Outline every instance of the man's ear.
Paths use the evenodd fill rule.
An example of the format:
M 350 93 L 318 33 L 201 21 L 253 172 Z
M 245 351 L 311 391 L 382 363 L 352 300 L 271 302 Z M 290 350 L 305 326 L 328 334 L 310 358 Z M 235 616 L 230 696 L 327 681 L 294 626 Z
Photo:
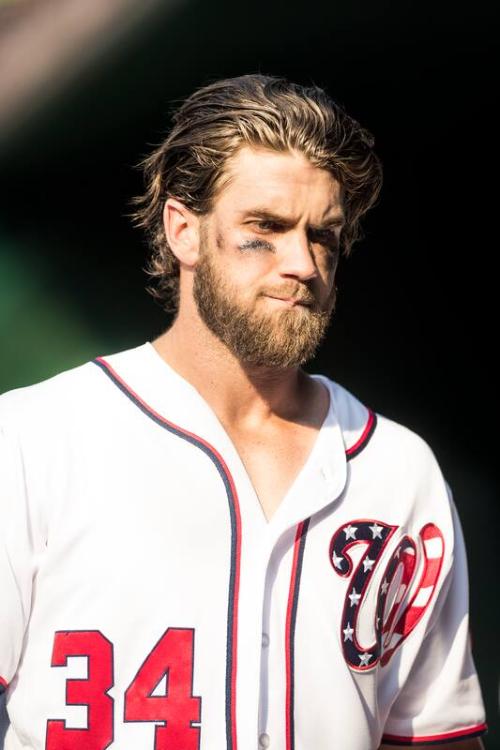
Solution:
M 166 201 L 163 212 L 163 222 L 168 244 L 173 253 L 179 261 L 181 265 L 191 268 L 196 264 L 199 256 L 199 217 L 181 202 L 174 198 L 169 197 Z

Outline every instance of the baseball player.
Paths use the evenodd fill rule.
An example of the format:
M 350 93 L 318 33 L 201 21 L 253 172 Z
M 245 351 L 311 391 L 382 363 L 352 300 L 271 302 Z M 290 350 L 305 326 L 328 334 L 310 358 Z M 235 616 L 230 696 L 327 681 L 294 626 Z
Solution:
M 457 750 L 478 750 L 486 726 L 480 690 L 469 647 L 466 561 L 462 535 L 449 488 L 429 446 L 413 432 L 371 411 L 338 383 L 300 369 L 321 342 L 335 306 L 335 275 L 340 254 L 347 255 L 359 231 L 359 220 L 377 198 L 382 174 L 371 136 L 320 90 L 257 74 L 215 82 L 193 93 L 175 114 L 171 133 L 145 163 L 146 191 L 137 206 L 136 220 L 148 230 L 153 250 L 150 267 L 156 294 L 175 315 L 171 327 L 154 342 L 98 359 L 37 385 L 8 393 L 0 399 L 0 580 L 3 603 L 0 626 L 0 683 L 6 694 L 10 722 L 5 741 L 6 750 L 262 750 L 376 750 L 381 747 L 438 745 Z

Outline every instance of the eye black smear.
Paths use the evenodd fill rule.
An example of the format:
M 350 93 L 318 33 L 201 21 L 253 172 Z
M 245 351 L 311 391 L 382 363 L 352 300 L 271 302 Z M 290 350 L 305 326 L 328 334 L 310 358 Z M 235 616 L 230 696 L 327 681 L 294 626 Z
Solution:
M 274 246 L 270 243 L 264 240 L 258 239 L 254 239 L 252 240 L 247 240 L 237 247 L 241 250 L 249 250 L 262 249 L 274 251 Z

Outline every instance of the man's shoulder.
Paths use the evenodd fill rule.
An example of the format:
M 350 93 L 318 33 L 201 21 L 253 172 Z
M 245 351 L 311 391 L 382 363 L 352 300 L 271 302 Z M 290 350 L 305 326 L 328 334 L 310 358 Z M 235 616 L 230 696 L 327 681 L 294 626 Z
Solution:
M 449 549 L 454 534 L 451 507 L 451 492 L 432 448 L 424 438 L 408 427 L 373 410 L 340 384 L 328 381 L 337 418 L 343 435 L 347 459 L 350 465 L 350 482 L 354 492 L 363 504 L 375 502 L 377 512 L 390 508 L 390 518 L 398 518 L 397 524 L 421 529 L 428 521 L 436 524 L 447 537 Z
M 95 359 L 54 375 L 40 382 L 8 391 L 0 395 L 0 427 L 12 425 L 22 430 L 24 426 L 50 428 L 50 425 L 56 422 L 72 420 L 82 413 L 95 408 L 107 397 L 106 382 L 96 364 L 99 358 Z M 133 356 L 142 347 L 137 347 L 106 356 L 125 360 Z
M 363 449 L 367 456 L 371 455 L 378 461 L 395 466 L 407 465 L 417 469 L 423 466 L 436 466 L 436 458 L 430 445 L 422 436 L 409 427 L 381 413 L 376 409 L 365 403 L 349 389 L 337 382 L 325 377 L 321 376 L 328 384 L 333 402 L 334 409 L 343 435 L 348 457 L 355 457 Z

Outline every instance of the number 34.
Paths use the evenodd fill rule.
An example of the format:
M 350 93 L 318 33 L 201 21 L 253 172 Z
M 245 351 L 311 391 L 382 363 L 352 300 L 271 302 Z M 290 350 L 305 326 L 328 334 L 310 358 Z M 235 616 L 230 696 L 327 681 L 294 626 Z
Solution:
M 154 750 L 199 750 L 200 727 L 192 725 L 200 722 L 201 698 L 192 696 L 194 637 L 194 629 L 168 628 L 144 661 L 124 695 L 124 722 L 155 722 Z M 65 720 L 51 719 L 47 721 L 46 750 L 104 750 L 112 744 L 114 737 L 114 700 L 107 694 L 113 686 L 113 644 L 99 631 L 61 631 L 55 633 L 51 666 L 56 667 L 67 666 L 67 657 L 86 656 L 88 661 L 88 673 L 86 679 L 68 679 L 66 683 L 66 704 L 87 706 L 87 728 L 67 728 Z M 164 675 L 167 680 L 167 695 L 152 695 Z

